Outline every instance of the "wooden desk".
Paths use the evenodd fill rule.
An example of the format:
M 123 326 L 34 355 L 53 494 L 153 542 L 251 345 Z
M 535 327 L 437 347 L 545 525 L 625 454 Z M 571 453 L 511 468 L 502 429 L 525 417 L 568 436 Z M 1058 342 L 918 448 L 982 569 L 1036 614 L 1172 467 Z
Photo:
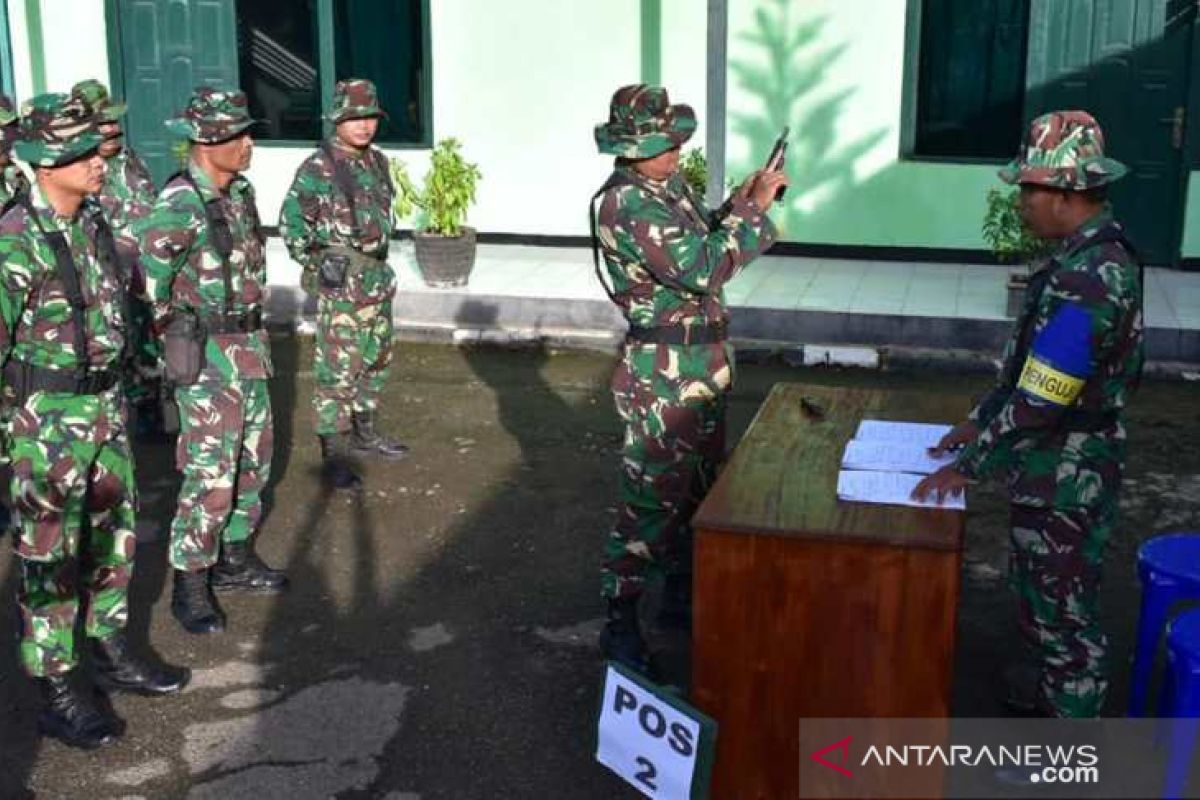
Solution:
M 800 717 L 948 717 L 964 519 L 962 512 L 839 502 L 835 493 L 841 452 L 863 418 L 953 423 L 965 417 L 970 398 L 925 393 L 780 384 L 774 387 L 696 516 L 692 701 L 719 723 L 712 798 L 795 799 L 801 758 L 798 750 Z M 827 411 L 824 420 L 812 420 L 801 412 L 800 396 L 813 398 Z

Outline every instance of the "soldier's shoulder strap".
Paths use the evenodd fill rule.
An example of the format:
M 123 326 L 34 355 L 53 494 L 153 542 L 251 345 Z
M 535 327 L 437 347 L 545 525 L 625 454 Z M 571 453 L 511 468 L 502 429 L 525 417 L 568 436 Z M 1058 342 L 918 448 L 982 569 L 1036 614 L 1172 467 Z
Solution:
M 592 197 L 589 208 L 589 221 L 591 228 L 591 238 L 594 266 L 597 275 L 611 300 L 617 302 L 614 294 L 604 280 L 600 269 L 599 248 L 599 242 L 597 232 L 597 220 L 598 210 L 595 202 L 611 189 L 629 186 L 639 186 L 637 180 L 621 170 L 615 170 L 601 187 Z M 677 292 L 686 291 L 678 282 L 667 279 L 657 273 L 649 263 L 641 262 L 639 265 L 652 281 L 665 289 Z
M 112 275 L 117 276 L 120 283 L 122 278 L 120 261 L 117 254 L 113 230 L 101 206 L 93 200 L 85 200 L 84 217 L 91 223 L 93 230 L 93 238 L 101 266 Z
M 395 189 L 391 176 L 390 161 L 386 154 L 377 147 L 371 147 L 369 151 L 373 157 L 376 163 L 376 167 L 381 173 L 382 179 L 388 187 L 390 194 L 394 197 Z
M 345 165 L 344 160 L 336 157 L 330 142 L 327 138 L 319 144 L 321 150 L 330 165 L 334 183 L 338 190 L 344 197 L 350 211 L 351 227 L 354 238 L 358 239 L 358 224 L 354 183 Z
M 23 193 L 16 198 L 25 208 L 31 220 L 50 249 L 54 258 L 56 271 L 72 310 L 74 330 L 73 344 L 76 358 L 76 375 L 81 380 L 85 379 L 88 367 L 86 328 L 86 301 L 83 295 L 76 263 L 66 236 L 59 230 L 47 230 L 32 203 L 29 193 Z
M 222 262 L 222 273 L 224 293 L 224 310 L 227 315 L 231 313 L 233 298 L 231 257 L 233 250 L 233 239 L 229 223 L 221 211 L 218 199 L 206 200 L 190 172 L 183 169 L 168 179 L 167 184 L 178 178 L 183 180 L 194 192 L 202 205 L 210 239 Z
M 614 171 L 600 188 L 591 197 L 589 203 L 589 221 L 594 270 L 597 278 L 606 294 L 614 304 L 618 304 L 618 300 L 612 287 L 604 276 L 600 263 L 598 228 L 597 219 L 598 212 L 597 203 L 605 193 L 611 189 L 634 184 L 633 180 L 619 171 Z
M 27 205 L 23 202 L 23 197 L 28 192 L 28 188 L 22 188 L 5 201 L 0 208 L 0 218 L 2 218 L 15 208 Z
M 132 275 L 124 266 L 117 250 L 114 233 L 102 207 L 94 201 L 86 201 L 85 213 L 92 226 L 93 239 L 101 269 L 106 273 L 118 288 L 118 311 L 127 333 L 130 328 L 129 289 Z M 119 360 L 122 361 L 131 353 L 129 333 L 124 338 L 124 346 Z
M 600 267 L 599 248 L 599 242 L 597 230 L 597 222 L 598 214 L 597 201 L 607 192 L 613 189 L 631 186 L 638 186 L 638 182 L 632 177 L 620 170 L 615 170 L 597 192 L 591 197 L 589 220 L 591 228 L 591 240 L 595 273 L 612 302 L 617 303 L 615 295 L 603 277 Z M 671 282 L 662 278 L 648 263 L 640 263 L 641 267 L 650 277 L 653 282 L 667 289 L 678 289 Z

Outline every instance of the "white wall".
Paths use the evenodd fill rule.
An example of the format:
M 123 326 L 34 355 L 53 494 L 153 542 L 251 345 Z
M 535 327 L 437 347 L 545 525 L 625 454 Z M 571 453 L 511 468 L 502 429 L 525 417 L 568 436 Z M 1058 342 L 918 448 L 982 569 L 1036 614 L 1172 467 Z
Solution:
M 607 118 L 609 98 L 618 86 L 640 81 L 639 1 L 626 0 L 547 2 L 543 0 L 511 0 L 483 3 L 476 0 L 437 0 L 432 6 L 433 131 L 436 139 L 452 136 L 463 142 L 463 153 L 483 171 L 476 206 L 469 212 L 469 223 L 482 231 L 556 235 L 586 235 L 586 202 L 611 169 L 611 160 L 596 153 L 592 127 Z M 703 119 L 705 91 L 705 4 L 694 0 L 663 0 L 663 78 L 675 102 L 689 102 Z M 295 167 L 306 152 L 260 146 L 250 176 L 257 188 L 264 220 L 274 221 Z M 389 153 L 405 160 L 418 180 L 428 167 L 428 151 L 395 150 Z M 703 143 L 702 129 L 693 141 Z
M 32 78 L 30 66 L 29 30 L 23 0 L 7 0 L 9 31 L 13 64 L 13 80 L 15 99 L 18 103 L 32 95 Z
M 41 0 L 41 20 L 45 78 L 44 92 L 68 92 L 74 83 L 86 78 L 96 78 L 108 85 L 110 79 L 107 52 L 107 33 L 103 0 Z M 24 0 L 7 0 L 13 60 L 14 87 L 18 102 L 35 95 L 30 56 L 30 30 Z
M 586 235 L 586 200 L 608 174 L 612 160 L 595 153 L 593 125 L 606 119 L 609 99 L 616 87 L 641 80 L 640 0 L 566 0 L 554 4 L 541 0 L 437 0 L 431 4 L 433 98 L 432 107 L 434 139 L 454 136 L 462 141 L 465 155 L 480 166 L 483 176 L 469 222 L 482 231 L 558 235 Z M 110 81 L 103 0 L 41 0 L 46 90 L 63 91 L 87 76 Z M 704 142 L 706 4 L 695 0 L 662 0 L 662 79 L 676 102 L 687 102 L 695 108 L 702 124 L 692 142 Z M 273 224 L 294 170 L 308 151 L 263 145 L 257 149 L 249 176 L 256 186 L 263 219 Z M 25 0 L 4 0 L 9 6 L 16 92 L 20 100 L 33 94 Z M 395 150 L 388 153 L 406 160 L 414 177 L 422 178 L 428 166 L 428 150 Z
M 102 0 L 40 0 L 45 53 L 46 91 L 69 92 L 74 83 L 87 78 L 96 78 L 108 86 L 110 79 L 107 51 L 107 30 L 104 10 L 105 4 Z

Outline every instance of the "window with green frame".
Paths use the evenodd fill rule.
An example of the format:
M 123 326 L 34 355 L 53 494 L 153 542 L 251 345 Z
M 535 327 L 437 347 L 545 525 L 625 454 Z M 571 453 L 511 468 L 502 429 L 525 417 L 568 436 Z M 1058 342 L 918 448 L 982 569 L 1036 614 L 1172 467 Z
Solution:
M 315 141 L 322 136 L 323 113 L 336 81 L 350 77 L 368 78 L 377 84 L 381 105 L 390 115 L 378 134 L 377 143 L 400 145 L 427 145 L 432 140 L 428 99 L 428 0 L 237 0 L 239 76 L 241 85 L 248 95 L 252 115 L 264 121 L 255 138 L 267 141 Z
M 909 0 L 921 3 L 913 156 L 980 159 L 1007 159 L 1016 152 L 1021 138 L 1030 0 Z

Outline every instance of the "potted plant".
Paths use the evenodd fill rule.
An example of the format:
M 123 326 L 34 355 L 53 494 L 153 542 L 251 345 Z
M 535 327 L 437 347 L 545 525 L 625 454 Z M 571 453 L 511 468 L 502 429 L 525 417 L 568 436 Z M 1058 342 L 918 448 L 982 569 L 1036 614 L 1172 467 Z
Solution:
M 707 191 L 708 169 L 706 158 L 701 148 L 697 147 L 689 150 L 683 154 L 680 160 L 680 171 L 684 179 L 700 197 L 704 197 Z
M 435 287 L 461 286 L 466 284 L 475 261 L 476 231 L 464 224 L 468 207 L 475 202 L 476 188 L 481 175 L 477 166 L 466 161 L 460 152 L 460 144 L 454 137 L 438 141 L 432 152 L 431 167 L 420 190 L 412 182 L 405 163 L 397 159 L 390 159 L 390 170 L 395 190 L 394 210 L 398 219 L 406 218 L 416 210 L 420 212 L 415 222 L 414 240 L 418 267 L 426 284 Z
M 987 196 L 987 208 L 982 226 L 982 236 L 998 260 L 1005 263 L 1024 262 L 1026 268 L 1011 272 L 1007 284 L 1006 314 L 1016 317 L 1022 309 L 1030 275 L 1040 267 L 1051 250 L 1051 243 L 1032 234 L 1025 225 L 1019 214 L 1019 187 L 1008 190 L 990 189 Z

